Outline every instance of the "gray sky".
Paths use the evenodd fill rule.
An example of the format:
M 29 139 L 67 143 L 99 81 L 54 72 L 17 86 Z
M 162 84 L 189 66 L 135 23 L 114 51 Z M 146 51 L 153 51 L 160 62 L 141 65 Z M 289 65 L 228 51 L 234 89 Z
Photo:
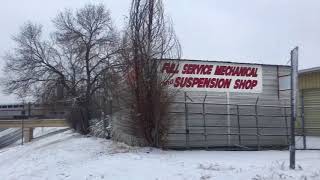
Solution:
M 320 49 L 320 1 L 316 0 L 233 0 L 164 0 L 167 14 L 171 17 L 174 23 L 175 30 L 181 42 L 183 51 L 183 58 L 191 59 L 217 60 L 243 62 L 250 62 L 272 64 L 286 64 L 289 59 L 289 54 L 291 49 L 298 45 L 300 48 L 300 69 L 312 67 L 316 66 L 320 66 L 320 62 L 316 56 Z M 0 8 L 0 21 L 1 25 L 0 34 L 0 55 L 14 46 L 11 36 L 17 33 L 21 25 L 28 20 L 43 24 L 45 32 L 50 32 L 52 29 L 51 21 L 57 13 L 65 8 L 78 8 L 89 2 L 102 3 L 111 11 L 115 24 L 121 27 L 125 18 L 128 14 L 130 4 L 131 0 L 45 0 L 2 0 Z M 15 102 L 14 97 L 0 95 L 0 103 Z M 0 67 L 3 62 L 1 58 Z

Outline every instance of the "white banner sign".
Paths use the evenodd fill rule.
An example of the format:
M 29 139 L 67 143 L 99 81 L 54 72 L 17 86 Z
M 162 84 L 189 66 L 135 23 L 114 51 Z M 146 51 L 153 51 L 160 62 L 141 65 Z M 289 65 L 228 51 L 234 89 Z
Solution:
M 180 89 L 184 91 L 204 91 L 227 92 L 233 92 L 256 93 L 261 93 L 263 84 L 262 79 L 262 69 L 261 65 L 225 63 L 196 61 L 175 61 L 169 62 L 168 61 L 162 64 L 160 71 L 163 75 L 170 76 L 170 80 L 165 81 L 164 84 L 174 88 Z

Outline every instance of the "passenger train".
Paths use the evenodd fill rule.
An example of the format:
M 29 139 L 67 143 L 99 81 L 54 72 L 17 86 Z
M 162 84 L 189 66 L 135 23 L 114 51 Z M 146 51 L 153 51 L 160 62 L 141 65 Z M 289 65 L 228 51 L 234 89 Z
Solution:
M 37 104 L 0 104 L 0 119 L 18 119 L 30 117 L 37 118 L 45 117 L 48 118 L 62 118 L 65 116 L 67 108 L 64 108 L 64 106 L 57 107 L 53 108 L 49 106 Z

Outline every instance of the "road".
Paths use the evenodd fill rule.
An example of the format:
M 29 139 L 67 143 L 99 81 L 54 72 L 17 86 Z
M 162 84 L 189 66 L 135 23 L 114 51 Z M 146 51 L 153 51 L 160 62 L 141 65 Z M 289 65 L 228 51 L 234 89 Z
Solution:
M 15 128 L 11 128 L 9 129 L 0 129 L 0 149 L 9 145 L 19 140 L 20 138 L 21 140 L 21 133 L 22 133 L 21 129 Z

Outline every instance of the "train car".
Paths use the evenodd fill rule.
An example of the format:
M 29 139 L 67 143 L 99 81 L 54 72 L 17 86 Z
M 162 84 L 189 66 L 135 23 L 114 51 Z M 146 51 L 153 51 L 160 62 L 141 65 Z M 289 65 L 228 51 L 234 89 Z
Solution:
M 21 118 L 28 115 L 28 112 L 26 110 L 25 105 L 21 104 L 4 104 L 0 105 L 0 119 L 16 119 Z
M 0 120 L 3 119 L 12 119 L 31 118 L 29 117 L 36 118 L 64 118 L 67 113 L 68 107 L 67 107 L 63 105 L 57 105 L 53 106 L 42 104 L 0 104 Z

